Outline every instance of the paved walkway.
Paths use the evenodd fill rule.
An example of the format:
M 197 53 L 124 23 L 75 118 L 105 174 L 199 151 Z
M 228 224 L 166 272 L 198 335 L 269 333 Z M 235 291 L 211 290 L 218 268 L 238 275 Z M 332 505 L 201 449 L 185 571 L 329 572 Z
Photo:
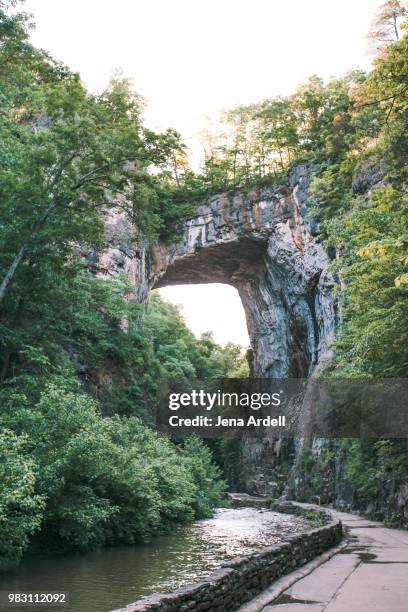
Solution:
M 367 520 L 356 515 L 331 511 L 334 515 L 342 521 L 347 533 L 345 543 L 287 576 L 281 579 L 249 603 L 238 609 L 242 612 L 408 612 L 408 532 L 386 528 L 381 523 Z

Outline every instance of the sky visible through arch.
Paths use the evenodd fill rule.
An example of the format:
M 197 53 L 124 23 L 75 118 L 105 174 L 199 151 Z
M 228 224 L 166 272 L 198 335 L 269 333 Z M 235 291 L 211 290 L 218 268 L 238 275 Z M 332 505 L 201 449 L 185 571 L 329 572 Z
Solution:
M 87 87 L 93 91 L 101 91 L 107 84 L 114 70 L 120 68 L 134 81 L 136 90 L 147 99 L 146 123 L 159 131 L 171 126 L 180 131 L 192 151 L 194 163 L 198 163 L 201 150 L 198 134 L 205 124 L 205 116 L 215 117 L 220 110 L 242 104 L 249 104 L 270 96 L 287 94 L 313 73 L 328 78 L 356 67 L 368 69 L 370 64 L 365 37 L 374 13 L 381 2 L 376 0 L 233 0 L 104 0 L 25 0 L 25 10 L 33 13 L 37 28 L 32 35 L 32 41 L 80 73 Z M 222 342 L 231 341 L 248 344 L 241 303 L 237 293 L 225 285 L 167 287 L 161 293 L 168 299 L 183 306 L 186 320 L 195 333 L 213 329 L 215 340 Z
M 159 290 L 162 296 L 173 303 L 181 305 L 184 317 L 191 330 L 198 336 L 209 330 L 213 331 L 214 337 L 219 343 L 233 342 L 245 346 L 249 346 L 249 341 L 244 311 L 238 292 L 233 286 L 217 283 L 215 284 L 187 285 L 167 287 Z

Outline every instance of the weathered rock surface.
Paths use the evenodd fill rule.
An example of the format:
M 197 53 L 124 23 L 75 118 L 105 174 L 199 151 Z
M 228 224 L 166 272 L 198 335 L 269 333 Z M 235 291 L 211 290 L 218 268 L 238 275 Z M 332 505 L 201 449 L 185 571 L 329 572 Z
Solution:
M 217 195 L 198 208 L 197 216 L 185 222 L 180 231 L 180 241 L 169 246 L 159 245 L 151 255 L 147 244 L 140 246 L 134 259 L 128 259 L 126 264 L 135 282 L 138 300 L 146 299 L 149 289 L 179 284 L 220 282 L 230 284 L 238 290 L 244 307 L 253 354 L 253 375 L 278 378 L 308 376 L 317 365 L 329 357 L 336 324 L 336 301 L 332 291 L 335 282 L 328 269 L 329 259 L 321 243 L 314 224 L 307 218 L 307 197 L 310 172 L 306 166 L 299 166 L 291 176 L 289 185 L 276 188 L 255 189 L 247 194 L 238 193 L 233 196 Z M 127 252 L 120 244 L 120 253 Z
M 229 284 L 238 289 L 245 311 L 253 356 L 253 375 L 261 377 L 302 377 L 310 375 L 315 367 L 329 357 L 336 325 L 337 305 L 333 293 L 334 279 L 328 270 L 329 258 L 322 245 L 315 222 L 308 218 L 308 189 L 312 171 L 307 165 L 299 165 L 289 175 L 288 185 L 270 188 L 254 189 L 246 194 L 239 192 L 232 196 L 223 194 L 212 197 L 207 203 L 198 207 L 196 216 L 186 221 L 180 229 L 180 241 L 170 245 L 161 244 L 152 249 L 148 243 L 132 244 L 133 231 L 118 213 L 109 212 L 106 220 L 108 247 L 102 254 L 89 253 L 89 259 L 96 263 L 100 274 L 113 275 L 121 272 L 127 274 L 135 288 L 135 296 L 138 301 L 147 301 L 150 289 L 169 285 L 216 282 Z

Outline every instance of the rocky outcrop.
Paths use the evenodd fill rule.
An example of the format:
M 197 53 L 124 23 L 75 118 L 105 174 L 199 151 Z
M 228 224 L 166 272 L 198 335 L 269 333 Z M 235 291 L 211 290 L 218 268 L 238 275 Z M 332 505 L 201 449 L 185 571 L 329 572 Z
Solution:
M 261 508 L 267 506 L 267 497 L 253 496 L 246 493 L 236 493 L 228 492 L 225 494 L 225 498 L 232 508 L 241 508 L 250 507 Z
M 336 324 L 337 303 L 332 290 L 335 283 L 329 269 L 329 258 L 322 245 L 315 222 L 308 215 L 308 189 L 313 169 L 305 165 L 299 165 L 291 172 L 287 186 L 254 189 L 247 193 L 239 192 L 233 195 L 220 194 L 198 207 L 196 216 L 186 221 L 180 228 L 180 240 L 170 245 L 159 244 L 153 248 L 146 240 L 134 246 L 132 229 L 117 212 L 108 212 L 106 221 L 108 248 L 96 258 L 99 273 L 109 275 L 125 273 L 134 285 L 137 301 L 147 301 L 150 289 L 169 285 L 199 283 L 227 283 L 238 289 L 244 308 L 251 342 L 253 375 L 261 377 L 305 377 L 329 357 Z M 91 253 L 88 258 L 95 261 L 95 254 Z
M 230 284 L 238 290 L 245 310 L 253 357 L 253 375 L 261 377 L 302 377 L 310 375 L 315 367 L 329 357 L 336 324 L 336 300 L 333 294 L 334 279 L 328 269 L 329 259 L 322 245 L 314 223 L 307 216 L 307 197 L 311 171 L 305 166 L 300 166 L 291 174 L 289 184 L 281 187 L 254 189 L 248 193 L 223 194 L 212 197 L 207 203 L 198 207 L 196 216 L 186 221 L 180 229 L 180 239 L 174 244 L 156 246 L 151 253 L 148 244 L 140 245 L 133 258 L 126 258 L 127 248 L 122 244 L 117 248 L 123 268 L 128 268 L 135 283 L 137 298 L 144 301 L 150 289 L 170 285 L 217 282 Z M 111 223 L 109 232 L 116 234 Z M 114 246 L 110 250 L 111 259 L 115 250 Z

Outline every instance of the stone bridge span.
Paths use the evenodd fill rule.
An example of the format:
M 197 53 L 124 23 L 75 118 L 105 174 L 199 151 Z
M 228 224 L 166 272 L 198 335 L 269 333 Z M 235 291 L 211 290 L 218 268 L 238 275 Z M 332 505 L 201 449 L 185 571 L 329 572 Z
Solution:
M 170 285 L 200 283 L 228 283 L 238 290 L 245 312 L 251 344 L 252 374 L 259 377 L 306 377 L 329 356 L 336 323 L 336 303 L 333 293 L 334 280 L 328 268 L 330 262 L 314 223 L 308 220 L 308 189 L 311 175 L 307 166 L 299 166 L 290 174 L 287 185 L 252 190 L 247 193 L 239 192 L 233 195 L 222 194 L 210 198 L 208 202 L 198 207 L 196 216 L 184 222 L 180 229 L 180 240 L 170 245 L 158 245 L 152 250 L 148 244 L 138 245 L 136 251 L 130 240 L 130 230 L 122 220 L 114 215 L 107 220 L 109 248 L 99 259 L 99 266 L 110 274 L 126 272 L 135 284 L 135 295 L 139 301 L 145 301 L 151 289 Z
M 307 204 L 310 175 L 305 167 L 300 167 L 290 176 L 289 185 L 271 188 L 255 189 L 246 194 L 240 192 L 233 195 L 217 195 L 198 208 L 197 216 L 185 222 L 181 229 L 179 242 L 169 246 L 159 245 L 153 255 L 148 274 L 148 287 L 153 288 L 190 283 L 228 283 L 238 290 L 245 312 L 252 350 L 254 375 L 279 378 L 308 376 L 314 368 L 329 356 L 336 322 L 336 303 L 332 292 L 334 280 L 328 269 L 329 260 L 315 227 L 307 220 Z

